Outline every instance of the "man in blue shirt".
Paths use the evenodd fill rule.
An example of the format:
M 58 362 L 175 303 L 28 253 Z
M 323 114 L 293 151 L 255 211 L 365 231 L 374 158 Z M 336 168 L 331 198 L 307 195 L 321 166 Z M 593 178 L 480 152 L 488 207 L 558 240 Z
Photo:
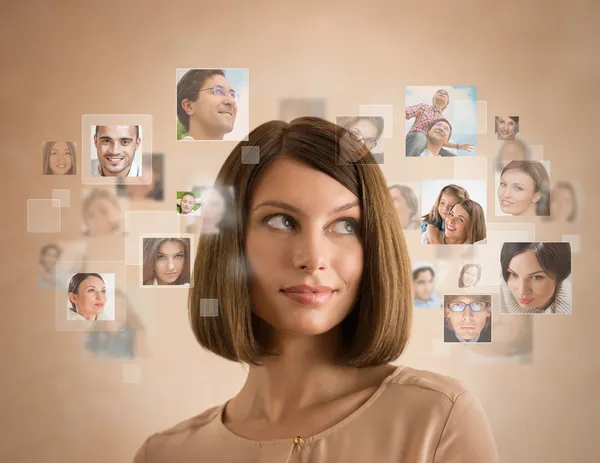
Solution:
M 432 267 L 426 266 L 425 266 L 414 269 L 413 274 L 414 300 L 414 308 L 441 308 L 441 298 L 435 293 L 434 288 L 435 273 Z

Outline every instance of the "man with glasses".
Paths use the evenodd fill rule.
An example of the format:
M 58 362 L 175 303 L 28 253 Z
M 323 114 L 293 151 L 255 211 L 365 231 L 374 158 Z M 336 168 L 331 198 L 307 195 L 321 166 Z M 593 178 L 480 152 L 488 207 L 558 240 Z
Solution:
M 420 157 L 442 156 L 446 157 L 457 156 L 453 153 L 442 148 L 448 141 L 452 133 L 452 127 L 447 119 L 439 119 L 431 122 L 428 126 L 426 136 L 426 145 L 424 150 L 420 153 Z
M 342 126 L 347 130 L 350 137 L 356 141 L 361 142 L 368 148 L 377 164 L 383 164 L 383 153 L 376 153 L 375 150 L 382 135 L 384 128 L 384 118 L 380 116 L 352 116 L 350 117 L 338 117 L 336 121 L 338 125 Z
M 441 308 L 441 298 L 434 292 L 435 277 L 435 273 L 432 267 L 426 266 L 416 268 L 413 272 L 414 302 L 414 308 Z
M 224 135 L 233 130 L 238 108 L 237 105 L 238 95 L 226 78 L 223 70 L 215 69 L 191 69 L 180 80 L 177 85 L 177 115 L 187 134 L 181 140 L 223 140 Z
M 478 343 L 485 342 L 491 342 L 491 295 L 452 295 L 444 297 L 444 342 Z

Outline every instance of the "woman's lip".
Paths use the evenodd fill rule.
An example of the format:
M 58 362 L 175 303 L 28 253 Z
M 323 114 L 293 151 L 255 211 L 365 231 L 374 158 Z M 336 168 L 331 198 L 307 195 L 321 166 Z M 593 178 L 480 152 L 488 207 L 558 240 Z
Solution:
M 97 307 L 102 307 L 105 305 L 102 303 L 98 303 L 94 305 Z
M 291 299 L 302 304 L 307 305 L 318 305 L 323 304 L 329 301 L 335 291 L 305 292 L 290 292 L 283 290 L 281 290 L 282 293 Z
M 519 302 L 523 304 L 527 304 L 532 303 L 530 302 L 534 299 L 523 299 L 521 298 L 517 300 L 519 301 Z
M 504 201 L 506 200 L 501 200 L 501 205 L 508 206 L 513 205 L 513 203 L 512 202 Z

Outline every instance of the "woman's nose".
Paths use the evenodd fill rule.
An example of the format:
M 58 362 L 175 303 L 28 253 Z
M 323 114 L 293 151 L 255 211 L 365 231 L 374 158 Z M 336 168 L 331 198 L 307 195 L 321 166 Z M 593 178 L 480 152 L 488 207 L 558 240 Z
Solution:
M 324 252 L 324 243 L 325 237 L 313 235 L 307 233 L 303 236 L 299 236 L 299 238 L 293 261 L 294 266 L 299 269 L 311 273 L 317 270 L 323 270 L 326 268 Z

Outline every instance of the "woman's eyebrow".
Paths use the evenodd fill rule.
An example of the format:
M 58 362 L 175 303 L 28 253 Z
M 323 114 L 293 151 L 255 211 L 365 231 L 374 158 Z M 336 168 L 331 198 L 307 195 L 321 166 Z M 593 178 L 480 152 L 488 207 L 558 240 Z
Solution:
M 272 201 L 268 200 L 270 201 L 265 201 L 255 207 L 253 210 L 254 211 L 261 207 L 266 206 L 271 206 L 276 207 L 296 213 L 302 213 L 299 209 L 292 205 L 291 204 L 279 201 Z M 328 215 L 333 215 L 340 212 L 359 206 L 359 201 L 357 200 L 350 203 L 345 204 L 335 208 L 328 213 Z
M 544 273 L 544 274 L 546 273 L 542 270 L 534 272 L 528 274 L 530 277 L 530 275 L 534 275 L 540 273 Z M 517 275 L 517 273 L 511 270 L 509 266 L 508 269 L 508 270 L 516 275 Z

